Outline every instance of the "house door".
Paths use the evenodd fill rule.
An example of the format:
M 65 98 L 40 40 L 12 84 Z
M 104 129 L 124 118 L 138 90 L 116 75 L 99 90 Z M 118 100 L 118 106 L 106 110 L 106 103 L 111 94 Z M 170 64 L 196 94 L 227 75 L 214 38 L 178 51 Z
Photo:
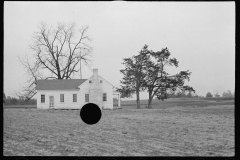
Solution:
M 49 96 L 49 108 L 53 108 L 54 106 L 54 96 Z

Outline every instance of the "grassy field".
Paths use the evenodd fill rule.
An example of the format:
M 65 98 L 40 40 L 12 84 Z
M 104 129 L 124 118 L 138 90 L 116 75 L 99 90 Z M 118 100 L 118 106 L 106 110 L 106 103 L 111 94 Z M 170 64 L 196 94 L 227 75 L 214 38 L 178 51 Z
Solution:
M 155 99 L 153 100 L 152 104 L 152 108 L 158 109 L 162 109 L 171 107 L 180 106 L 195 106 L 204 107 L 208 106 L 225 105 L 234 105 L 234 99 L 232 98 L 195 98 L 190 99 L 184 98 L 173 98 L 171 99 L 167 99 L 163 101 Z M 121 101 L 121 106 L 124 108 L 136 108 L 136 100 L 129 100 L 125 101 Z M 146 108 L 147 104 L 148 104 L 148 100 L 140 100 L 141 108 Z
M 234 108 L 233 101 L 229 101 L 215 102 L 214 106 L 212 101 L 199 102 L 178 100 L 172 101 L 168 100 L 154 105 L 153 109 L 134 109 L 134 105 L 125 105 L 123 101 L 123 109 L 113 110 L 103 110 L 101 120 L 96 124 L 91 126 L 84 123 L 79 116 L 79 110 L 38 110 L 32 107 L 19 109 L 8 107 L 4 107 L 4 118 L 3 155 L 8 156 L 71 156 L 235 156 L 235 138 L 234 131 L 235 127 L 234 120 Z M 94 112 L 93 114 L 88 116 L 94 116 Z
M 152 105 L 153 103 L 152 108 L 156 108 L 160 109 L 176 106 L 201 106 L 205 107 L 209 105 L 234 105 L 234 99 L 232 98 L 193 98 L 189 99 L 185 98 L 171 98 L 163 101 L 155 99 L 153 100 Z M 136 100 L 124 100 L 126 101 L 121 101 L 121 107 L 130 109 L 136 108 Z M 5 108 L 37 108 L 37 106 L 35 105 L 4 105 Z M 148 100 L 140 100 L 141 106 L 141 108 L 145 109 L 148 103 Z M 118 101 L 116 100 L 113 101 L 114 106 L 118 106 Z
M 4 108 L 17 108 L 15 109 L 20 108 L 26 108 L 24 109 L 29 108 L 33 108 L 31 109 L 35 108 L 36 110 L 37 106 L 38 105 L 4 105 Z

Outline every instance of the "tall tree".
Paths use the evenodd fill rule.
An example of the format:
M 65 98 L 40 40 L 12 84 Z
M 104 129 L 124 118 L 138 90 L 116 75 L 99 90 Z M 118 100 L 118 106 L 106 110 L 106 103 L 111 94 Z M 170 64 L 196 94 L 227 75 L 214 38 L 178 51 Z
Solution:
M 214 96 L 209 92 L 206 94 L 206 97 L 210 97 L 209 98 Z
M 125 62 L 121 63 L 125 65 L 125 69 L 120 70 L 120 72 L 124 75 L 123 80 L 120 80 L 120 83 L 123 84 L 119 86 L 121 87 L 117 89 L 121 94 L 121 98 L 130 97 L 132 97 L 133 94 L 136 93 L 136 98 L 137 108 L 140 108 L 140 98 L 139 94 L 141 90 L 142 91 L 146 89 L 142 85 L 144 82 L 144 78 L 146 75 L 147 74 L 142 71 L 147 69 L 145 67 L 147 66 L 143 63 L 147 62 L 150 57 L 151 56 L 146 56 L 146 55 L 148 51 L 148 46 L 146 45 L 144 45 L 142 49 L 139 51 L 139 55 L 131 57 L 132 58 L 124 58 L 123 61 Z
M 184 85 L 185 81 L 186 80 L 190 80 L 190 76 L 191 72 L 187 71 L 180 71 L 178 74 L 172 75 L 166 72 L 166 66 L 173 66 L 178 67 L 178 63 L 179 63 L 176 58 L 170 58 L 170 53 L 168 49 L 164 48 L 160 51 L 155 52 L 151 50 L 146 53 L 148 54 L 142 54 L 142 56 L 151 56 L 151 58 L 148 58 L 144 64 L 146 65 L 144 72 L 146 75 L 144 78 L 144 82 L 143 87 L 146 87 L 148 91 L 149 95 L 148 104 L 148 108 L 152 108 L 152 99 L 153 99 L 155 95 L 159 100 L 163 100 L 168 98 L 168 94 L 173 92 L 177 90 L 184 91 L 195 92 L 195 90 L 191 87 L 187 85 Z
M 233 95 L 229 89 L 227 92 L 223 92 L 222 97 L 226 97 L 230 98 L 234 96 Z
M 28 86 L 24 88 L 23 94 L 19 95 L 28 98 L 33 97 L 36 93 L 35 87 L 38 79 L 71 79 L 75 74 L 80 72 L 81 67 L 77 67 L 77 64 L 83 61 L 85 65 L 89 66 L 91 61 L 90 56 L 91 58 L 92 48 L 90 45 L 91 40 L 88 35 L 88 26 L 82 27 L 77 32 L 75 23 L 68 24 L 62 23 L 58 23 L 57 28 L 49 27 L 44 23 L 40 23 L 39 31 L 34 33 L 33 38 L 33 43 L 30 47 L 33 52 L 31 54 L 33 59 L 31 60 L 29 55 L 26 54 L 25 57 L 19 57 L 20 61 L 25 68 L 29 76 L 28 82 Z

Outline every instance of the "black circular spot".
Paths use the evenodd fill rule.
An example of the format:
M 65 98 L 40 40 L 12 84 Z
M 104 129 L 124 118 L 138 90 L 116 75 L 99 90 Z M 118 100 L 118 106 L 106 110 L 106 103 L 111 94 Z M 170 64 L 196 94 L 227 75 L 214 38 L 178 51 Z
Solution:
M 85 123 L 90 125 L 95 124 L 100 120 L 102 114 L 101 113 L 101 109 L 98 107 L 99 106 L 93 103 L 89 103 L 87 104 L 86 104 L 81 108 L 80 113 L 80 118 L 81 118 L 84 123 L 85 121 Z

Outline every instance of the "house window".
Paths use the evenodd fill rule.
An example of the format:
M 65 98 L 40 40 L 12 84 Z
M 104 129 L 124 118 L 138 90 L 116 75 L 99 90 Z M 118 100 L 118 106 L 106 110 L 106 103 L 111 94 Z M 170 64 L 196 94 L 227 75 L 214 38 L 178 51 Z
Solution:
M 45 95 L 43 95 L 45 94 L 41 95 L 41 103 L 45 103 Z
M 64 102 L 64 94 L 60 94 L 60 102 Z
M 89 102 L 89 94 L 85 94 L 85 102 Z
M 107 101 L 107 94 L 105 93 L 103 93 L 103 101 Z
M 91 79 L 90 81 L 89 79 L 89 83 L 92 83 Z
M 100 80 L 100 83 L 102 83 L 102 80 Z
M 73 102 L 77 102 L 77 94 L 73 94 Z

